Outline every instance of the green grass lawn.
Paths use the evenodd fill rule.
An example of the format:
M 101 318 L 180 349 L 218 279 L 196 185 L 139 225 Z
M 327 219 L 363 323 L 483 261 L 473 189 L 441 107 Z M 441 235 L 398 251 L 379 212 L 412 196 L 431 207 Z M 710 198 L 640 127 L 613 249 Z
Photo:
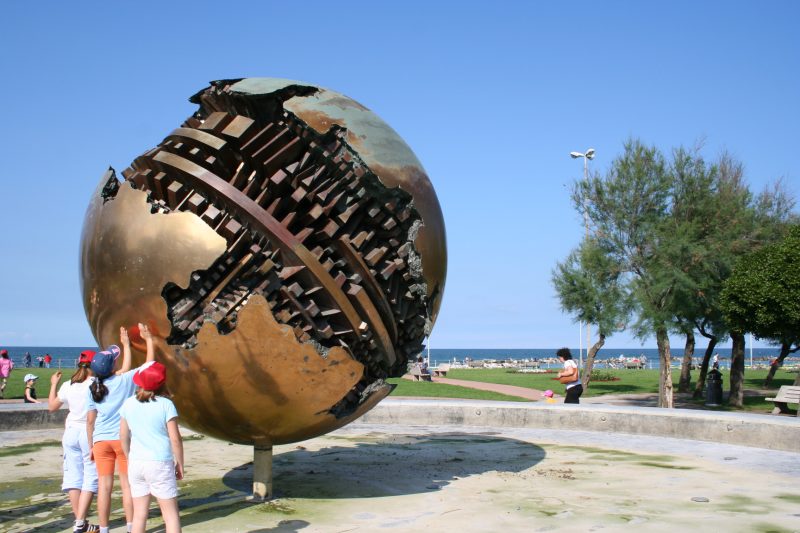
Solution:
M 413 381 L 402 378 L 391 378 L 386 381 L 397 386 L 391 393 L 392 396 L 400 396 L 469 399 L 507 401 L 514 401 L 523 402 L 529 400 L 519 397 L 506 395 L 490 391 L 485 391 L 447 384 L 419 381 Z
M 43 400 L 46 404 L 50 388 L 50 377 L 59 370 L 56 368 L 26 368 L 17 366 L 12 371 L 8 379 L 7 386 L 5 390 L 5 399 L 22 399 L 24 396 L 24 391 L 25 385 L 23 381 L 25 375 L 29 373 L 35 375 L 39 378 L 36 383 L 36 391 L 38 399 Z M 69 379 L 75 370 L 70 368 L 61 370 L 65 374 L 62 378 L 62 382 Z
M 554 379 L 556 373 L 542 374 L 514 373 L 506 369 L 452 369 L 447 374 L 447 378 L 512 385 L 542 390 L 551 389 L 563 395 L 564 387 Z M 615 394 L 656 393 L 658 389 L 659 370 L 607 370 L 602 371 L 620 379 L 614 381 L 592 381 L 588 390 L 584 394 L 588 397 Z M 745 396 L 744 409 L 749 411 L 770 412 L 774 405 L 764 399 L 763 395 Z M 768 370 L 745 370 L 745 389 L 760 390 Z M 780 386 L 793 384 L 796 374 L 783 371 L 779 371 L 773 380 L 773 389 L 777 391 Z M 723 388 L 727 394 L 730 381 L 729 371 L 723 371 Z M 673 370 L 673 381 L 676 391 L 680 372 Z M 693 386 L 700 371 L 693 371 Z M 696 402 L 703 406 L 704 398 Z M 722 405 L 721 410 L 730 409 Z

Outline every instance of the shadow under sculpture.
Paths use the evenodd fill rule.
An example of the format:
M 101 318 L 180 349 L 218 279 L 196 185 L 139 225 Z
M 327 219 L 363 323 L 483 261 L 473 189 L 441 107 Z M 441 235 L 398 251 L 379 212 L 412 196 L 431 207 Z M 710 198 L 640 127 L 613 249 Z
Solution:
M 346 96 L 308 84 L 271 78 L 215 81 L 190 99 L 200 107 L 156 147 L 141 154 L 118 178 L 111 167 L 102 178 L 86 211 L 81 242 L 81 286 L 87 318 L 99 345 L 115 343 L 120 325 L 129 327 L 135 359 L 143 360 L 144 347 L 134 325 L 145 321 L 154 335 L 157 357 L 170 369 L 168 386 L 185 425 L 210 436 L 255 447 L 255 495 L 265 499 L 271 495 L 271 446 L 315 437 L 347 424 L 373 407 L 392 390 L 384 379 L 404 374 L 408 359 L 419 352 L 436 319 L 444 290 L 447 258 L 443 217 L 433 187 L 420 163 L 402 139 L 376 115 Z

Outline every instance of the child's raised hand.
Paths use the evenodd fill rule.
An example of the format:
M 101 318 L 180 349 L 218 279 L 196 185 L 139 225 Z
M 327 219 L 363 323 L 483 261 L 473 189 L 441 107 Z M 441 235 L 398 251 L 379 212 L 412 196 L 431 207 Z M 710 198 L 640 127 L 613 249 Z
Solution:
M 120 342 L 124 345 L 130 344 L 129 343 L 129 338 L 127 330 L 124 326 L 120 326 Z
M 138 324 L 140 332 L 140 335 L 145 341 L 152 340 L 152 335 L 147 325 L 140 323 Z
M 57 371 L 57 372 L 52 375 L 51 375 L 50 379 L 51 385 L 56 385 L 58 384 L 62 377 L 62 373 L 61 371 Z

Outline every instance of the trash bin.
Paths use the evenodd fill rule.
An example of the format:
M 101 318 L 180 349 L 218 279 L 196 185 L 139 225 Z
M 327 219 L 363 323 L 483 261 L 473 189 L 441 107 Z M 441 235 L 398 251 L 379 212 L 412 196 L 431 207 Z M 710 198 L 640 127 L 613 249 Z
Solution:
M 707 375 L 706 386 L 707 390 L 705 406 L 716 406 L 721 405 L 723 393 L 723 381 L 721 371 L 714 369 Z

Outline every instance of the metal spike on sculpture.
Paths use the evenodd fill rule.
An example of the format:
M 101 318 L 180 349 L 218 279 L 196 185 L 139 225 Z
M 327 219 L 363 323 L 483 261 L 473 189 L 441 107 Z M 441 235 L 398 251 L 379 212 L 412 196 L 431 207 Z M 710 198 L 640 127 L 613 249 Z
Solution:
M 305 83 L 267 78 L 216 81 L 190 99 L 200 108 L 156 147 L 137 157 L 119 182 L 112 168 L 104 175 L 87 209 L 81 244 L 81 281 L 86 314 L 99 345 L 115 343 L 120 325 L 132 328 L 131 342 L 140 359 L 144 348 L 133 327 L 139 320 L 148 324 L 156 339 L 157 358 L 169 367 L 168 386 L 185 425 L 211 436 L 269 451 L 272 445 L 307 439 L 341 427 L 375 406 L 391 389 L 384 379 L 404 373 L 408 359 L 419 352 L 437 317 L 445 283 L 446 251 L 444 222 L 435 192 L 421 164 L 403 140 L 375 114 L 346 96 Z

